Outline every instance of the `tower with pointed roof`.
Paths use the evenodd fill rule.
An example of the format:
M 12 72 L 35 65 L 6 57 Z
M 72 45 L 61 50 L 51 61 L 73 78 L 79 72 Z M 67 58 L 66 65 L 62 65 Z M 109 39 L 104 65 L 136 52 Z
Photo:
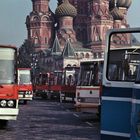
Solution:
M 53 45 L 51 51 L 51 55 L 61 55 L 62 53 L 59 41 L 57 36 L 57 34 L 53 43 Z
M 31 40 L 34 45 L 35 51 L 39 51 L 50 47 L 51 42 L 52 43 L 54 35 L 54 16 L 49 7 L 49 0 L 32 0 L 33 10 L 27 17 L 26 19 L 26 23 L 28 34 L 28 39 Z

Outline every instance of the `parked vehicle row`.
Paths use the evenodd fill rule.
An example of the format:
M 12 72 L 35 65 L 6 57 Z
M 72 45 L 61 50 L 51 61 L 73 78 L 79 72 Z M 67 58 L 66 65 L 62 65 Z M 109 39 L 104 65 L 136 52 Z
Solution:
M 140 28 L 131 29 L 115 29 L 109 30 L 107 35 L 106 46 L 104 54 L 105 55 L 103 63 L 102 62 L 103 68 L 103 74 L 99 74 L 96 69 L 96 63 L 94 62 L 90 63 L 86 65 L 86 63 L 82 62 L 80 68 L 78 80 L 75 90 L 75 105 L 79 110 L 86 109 L 95 109 L 94 102 L 96 103 L 96 111 L 99 111 L 98 107 L 101 106 L 101 112 L 100 116 L 101 124 L 101 140 L 113 140 L 111 139 L 120 140 L 140 140 L 140 95 L 139 97 L 140 89 Z M 93 76 L 98 77 L 92 87 L 97 89 L 91 92 L 92 89 L 87 87 L 92 85 L 90 85 L 91 80 L 94 80 Z M 99 64 L 98 70 L 102 68 Z M 84 93 L 85 89 L 89 90 Z M 95 72 L 95 76 L 91 74 Z M 61 89 L 59 89 L 60 93 L 61 96 Z M 94 84 L 98 82 L 98 85 Z M 89 68 L 91 64 L 91 69 Z M 101 79 L 101 82 L 98 80 Z M 95 92 L 95 94 L 91 95 Z
M 37 96 L 40 96 L 44 98 L 56 98 L 60 99 L 61 102 L 70 101 L 74 101 L 75 97 L 76 86 L 78 79 L 78 77 L 79 67 L 73 67 L 70 66 L 66 67 L 62 70 L 57 70 L 47 73 L 41 73 L 38 75 L 36 77 L 34 88 L 35 91 Z
M 41 73 L 35 77 L 35 83 L 33 86 L 34 91 L 39 95 L 50 99 L 56 97 L 62 102 L 69 100 L 69 99 L 74 102 L 74 104 L 78 111 L 85 111 L 89 112 L 100 113 L 101 125 L 101 140 L 140 140 L 140 95 L 140 28 L 131 28 L 129 29 L 115 29 L 109 30 L 107 34 L 106 47 L 104 54 L 104 59 L 94 59 L 90 61 L 81 61 L 80 67 L 71 67 L 71 66 L 63 68 L 61 71 L 54 71 L 47 73 Z M 19 112 L 18 104 L 19 100 L 32 100 L 33 94 L 32 90 L 32 86 L 30 76 L 30 69 L 26 68 L 17 68 L 17 49 L 14 47 L 1 45 L 0 48 L 0 120 L 5 123 L 9 120 L 16 120 Z

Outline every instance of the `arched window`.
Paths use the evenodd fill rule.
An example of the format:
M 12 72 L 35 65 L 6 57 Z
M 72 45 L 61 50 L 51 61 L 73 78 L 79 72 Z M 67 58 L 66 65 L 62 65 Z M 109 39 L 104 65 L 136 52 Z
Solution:
M 88 58 L 89 58 L 89 53 L 86 53 L 85 57 Z
M 38 44 L 38 40 L 37 35 L 34 39 L 34 44 Z
M 84 53 L 81 53 L 80 56 L 82 58 L 84 58 Z
M 35 16 L 33 17 L 33 21 L 39 21 L 39 17 Z
M 44 21 L 48 21 L 50 19 L 46 16 L 43 16 L 42 19 Z
M 76 58 L 78 58 L 78 53 L 74 54 L 76 55 Z

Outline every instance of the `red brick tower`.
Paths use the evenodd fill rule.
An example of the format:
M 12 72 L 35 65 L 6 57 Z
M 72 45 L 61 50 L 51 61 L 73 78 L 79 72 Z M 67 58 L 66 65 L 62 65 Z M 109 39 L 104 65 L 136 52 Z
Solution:
M 33 11 L 27 16 L 26 23 L 28 34 L 28 38 L 34 45 L 36 51 L 39 51 L 47 48 L 50 47 L 51 44 L 53 40 L 54 32 L 54 16 L 50 9 L 49 8 L 49 0 L 32 0 L 33 7 Z
M 74 29 L 75 29 L 78 41 L 82 42 L 84 45 L 84 47 L 91 48 L 92 48 L 94 56 L 95 57 L 102 57 L 102 53 L 104 52 L 105 42 L 105 35 L 107 30 L 113 27 L 113 21 L 112 17 L 109 12 L 109 0 L 81 0 L 83 1 L 75 0 L 69 0 L 71 4 L 73 4 L 77 9 L 77 15 L 74 21 Z
M 107 30 L 113 27 L 113 21 L 112 17 L 109 12 L 109 0 L 91 0 L 89 3 L 89 19 L 87 25 L 88 38 L 88 42 L 87 46 L 91 48 L 92 48 L 94 55 L 95 58 L 99 58 L 102 57 L 104 51 L 105 45 L 105 37 Z

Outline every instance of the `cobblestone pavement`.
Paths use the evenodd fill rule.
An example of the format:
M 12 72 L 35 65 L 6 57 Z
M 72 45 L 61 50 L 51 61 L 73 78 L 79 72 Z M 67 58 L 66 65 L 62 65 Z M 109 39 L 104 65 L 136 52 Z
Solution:
M 71 108 L 65 104 L 62 104 L 58 102 L 43 100 L 34 100 L 29 102 L 28 101 L 27 105 L 20 105 L 20 112 L 17 120 L 15 121 L 9 121 L 7 128 L 3 129 L 0 130 L 0 140 L 100 140 L 99 135 L 99 123 L 97 122 L 92 121 L 88 122 L 87 121 L 84 116 L 80 117 L 80 115 Z

